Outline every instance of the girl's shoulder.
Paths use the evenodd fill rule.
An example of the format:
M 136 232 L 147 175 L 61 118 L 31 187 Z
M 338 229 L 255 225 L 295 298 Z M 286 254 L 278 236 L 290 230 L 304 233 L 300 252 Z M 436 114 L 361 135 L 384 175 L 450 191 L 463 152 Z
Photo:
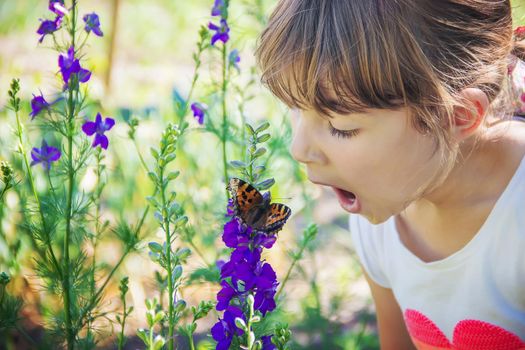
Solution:
M 508 142 L 508 149 L 510 153 L 518 162 L 525 157 L 525 116 L 516 116 L 508 122 L 510 124 L 508 130 L 507 134 Z

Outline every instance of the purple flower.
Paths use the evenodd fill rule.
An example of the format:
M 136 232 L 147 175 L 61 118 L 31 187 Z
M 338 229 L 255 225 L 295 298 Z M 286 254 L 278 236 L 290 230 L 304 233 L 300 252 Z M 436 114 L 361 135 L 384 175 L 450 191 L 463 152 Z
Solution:
M 37 34 L 40 34 L 41 36 L 38 43 L 42 43 L 43 40 L 46 35 L 51 34 L 58 30 L 60 27 L 62 19 L 62 17 L 58 16 L 53 20 L 41 20 L 42 22 L 37 31 Z
M 229 200 L 228 198 L 227 210 L 227 214 L 226 212 L 225 217 L 232 217 L 235 213 L 235 208 L 232 197 Z
M 271 342 L 272 335 L 269 335 L 261 337 L 262 343 L 262 350 L 273 350 L 277 349 L 275 345 Z
M 32 148 L 31 155 L 32 159 L 31 166 L 36 164 L 41 163 L 45 170 L 49 170 L 51 166 L 51 163 L 56 161 L 61 157 L 61 152 L 56 148 L 48 145 L 46 141 L 42 139 L 42 144 L 41 148 Z
M 238 328 L 235 324 L 235 318 L 237 317 L 241 318 L 245 321 L 242 311 L 238 308 L 234 306 L 229 306 L 224 313 L 223 318 L 218 321 L 211 329 L 212 338 L 217 341 L 217 345 L 216 350 L 228 350 L 232 341 L 234 335 L 241 335 L 245 332 Z
M 256 292 L 254 300 L 255 300 L 254 305 L 255 309 L 260 311 L 264 317 L 267 312 L 272 311 L 276 308 L 276 304 L 274 299 L 276 292 L 276 288 L 265 290 L 261 290 Z
M 239 53 L 237 49 L 235 49 L 231 51 L 229 55 L 229 64 L 234 67 L 237 71 L 240 71 L 240 68 L 238 64 L 240 62 L 240 58 Z
M 31 116 L 31 120 L 33 120 L 37 115 L 41 113 L 42 110 L 49 110 L 50 106 L 51 106 L 44 98 L 42 94 L 36 97 L 33 93 L 33 98 L 31 101 L 31 107 L 32 111 L 29 115 Z
M 230 261 L 226 262 L 221 269 L 221 278 L 224 279 L 230 277 L 233 285 L 236 286 L 242 274 L 242 269 L 243 265 L 253 266 L 259 262 L 261 255 L 261 250 L 259 249 L 252 250 L 248 249 L 240 249 L 238 248 L 232 253 Z
M 64 0 L 50 0 L 49 3 L 49 9 L 60 17 L 62 17 L 68 12 L 66 8 L 65 7 Z
M 89 70 L 83 69 L 80 65 L 79 59 L 74 58 L 74 49 L 72 45 L 68 50 L 68 52 L 60 54 L 58 63 L 62 74 L 65 85 L 64 88 L 67 88 L 70 76 L 77 73 L 79 82 L 85 83 L 90 79 L 91 73 Z
M 222 288 L 217 294 L 217 300 L 218 302 L 216 306 L 216 310 L 220 311 L 224 310 L 228 307 L 230 302 L 233 297 L 238 295 L 239 293 L 236 289 L 231 286 L 228 282 L 222 280 L 221 284 Z
M 83 18 L 84 22 L 86 23 L 85 28 L 86 32 L 90 33 L 92 30 L 96 36 L 102 37 L 103 33 L 100 28 L 100 23 L 98 15 L 96 13 L 92 13 L 90 14 L 86 14 Z
M 86 121 L 82 126 L 83 131 L 86 135 L 90 136 L 96 133 L 92 146 L 94 148 L 100 145 L 103 149 L 107 149 L 109 142 L 107 136 L 104 135 L 104 133 L 112 128 L 115 123 L 114 119 L 110 118 L 105 118 L 104 123 L 100 114 L 98 112 L 95 122 L 91 121 Z
M 212 9 L 211 14 L 213 16 L 222 16 L 225 8 L 224 0 L 215 0 L 214 5 Z
M 204 120 L 204 115 L 207 109 L 207 105 L 202 103 L 196 102 L 191 105 L 191 108 L 193 112 L 194 117 L 195 117 L 200 125 L 202 125 Z
M 262 313 L 263 317 L 269 310 L 270 312 L 276 308 L 276 304 L 274 298 L 278 284 L 275 273 L 269 264 L 265 263 L 263 266 L 259 276 L 258 275 L 255 281 L 256 285 L 256 292 L 254 298 L 254 308 Z
M 237 248 L 240 243 L 247 243 L 250 235 L 252 231 L 251 227 L 244 225 L 239 221 L 239 219 L 234 217 L 228 222 L 224 225 L 224 229 L 222 239 L 226 246 L 232 248 Z
M 225 43 L 229 40 L 229 30 L 230 30 L 225 19 L 221 18 L 219 27 L 211 22 L 209 23 L 208 28 L 215 31 L 215 34 L 212 36 L 211 41 L 211 45 L 214 45 L 217 40 L 221 40 L 224 44 Z

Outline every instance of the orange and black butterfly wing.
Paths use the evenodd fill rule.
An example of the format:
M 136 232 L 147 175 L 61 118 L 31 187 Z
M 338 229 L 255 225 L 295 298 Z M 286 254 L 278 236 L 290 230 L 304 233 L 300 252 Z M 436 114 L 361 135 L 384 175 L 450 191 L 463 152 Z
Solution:
M 281 230 L 284 225 L 291 214 L 291 209 L 287 206 L 283 204 L 279 203 L 272 203 L 269 207 L 268 211 L 268 215 L 263 230 L 269 234 L 274 234 Z
M 259 191 L 250 184 L 238 178 L 231 178 L 227 188 L 230 193 L 233 200 L 235 215 L 240 217 L 243 221 L 249 225 L 252 225 L 250 212 L 253 212 L 253 208 L 260 206 L 263 202 L 263 196 Z

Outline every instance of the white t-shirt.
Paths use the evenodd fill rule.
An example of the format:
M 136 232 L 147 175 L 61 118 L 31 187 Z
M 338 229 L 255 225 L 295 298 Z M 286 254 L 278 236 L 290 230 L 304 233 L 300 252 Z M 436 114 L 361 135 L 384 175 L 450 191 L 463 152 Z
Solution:
M 525 157 L 513 177 L 496 203 L 482 227 L 468 244 L 458 251 L 444 259 L 427 263 L 421 260 L 404 246 L 396 229 L 394 215 L 383 224 L 374 225 L 359 215 L 351 214 L 349 221 L 352 238 L 357 254 L 364 268 L 374 282 L 384 287 L 392 289 L 402 311 L 410 334 L 418 349 L 447 349 L 506 350 L 525 349 Z

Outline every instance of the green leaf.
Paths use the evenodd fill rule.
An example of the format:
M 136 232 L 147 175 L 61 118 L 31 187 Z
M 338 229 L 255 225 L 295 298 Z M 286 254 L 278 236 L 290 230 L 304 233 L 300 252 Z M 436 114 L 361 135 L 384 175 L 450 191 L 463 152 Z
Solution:
M 261 135 L 261 136 L 257 138 L 256 142 L 258 143 L 262 143 L 268 141 L 271 137 L 271 135 L 269 134 L 265 134 Z
M 146 313 L 147 323 L 150 328 L 154 326 L 154 322 L 152 313 L 150 312 L 148 312 Z
M 256 184 L 255 183 L 255 187 L 259 189 L 261 191 L 269 189 L 275 182 L 276 181 L 272 178 L 268 179 L 267 179 Z
M 259 148 L 254 152 L 252 154 L 253 159 L 255 159 L 265 154 L 267 150 L 265 149 L 267 148 L 262 147 L 260 148 Z
M 154 321 L 153 319 L 154 324 L 160 323 L 164 318 L 165 317 L 165 313 L 163 311 L 159 311 L 159 312 L 155 314 Z
M 153 343 L 153 350 L 159 350 L 164 346 L 166 341 L 165 340 L 161 335 L 157 335 L 154 340 Z
M 155 242 L 149 242 L 148 245 L 150 250 L 155 253 L 162 253 L 162 247 L 159 243 Z
M 230 165 L 234 168 L 238 169 L 239 168 L 246 168 L 247 164 L 243 162 L 238 160 L 232 160 L 234 161 L 230 161 Z
M 148 175 L 150 178 L 154 183 L 158 183 L 159 180 L 157 175 L 153 172 L 149 171 L 151 172 L 148 172 Z
M 177 313 L 180 313 L 185 309 L 187 305 L 185 301 L 183 300 L 179 300 L 175 303 L 174 307 L 174 311 Z
M 137 332 L 137 336 L 143 341 L 145 345 L 149 346 L 149 340 L 148 336 L 146 332 L 147 331 L 143 329 L 139 329 Z
M 151 147 L 150 150 L 151 153 L 154 158 L 157 159 L 159 158 L 159 154 L 157 150 L 155 148 Z
M 174 282 L 179 279 L 182 275 L 183 271 L 183 269 L 181 265 L 176 265 L 172 272 L 172 281 Z
M 166 158 L 166 163 L 172 162 L 176 157 L 176 154 L 175 153 L 171 153 L 167 155 Z
M 175 229 L 178 229 L 184 226 L 188 221 L 188 217 L 184 216 L 177 218 L 173 223 L 175 227 Z
M 252 126 L 248 124 L 246 124 L 246 128 L 248 132 L 252 135 L 255 135 L 255 132 Z
M 174 172 L 170 172 L 167 177 L 168 181 L 171 181 L 175 179 L 179 176 L 180 172 L 181 171 L 176 171 Z
M 256 134 L 257 132 L 257 134 L 267 129 L 270 125 L 271 124 L 267 121 L 264 122 L 258 127 L 257 128 L 255 131 Z
M 184 248 L 177 250 L 176 255 L 179 260 L 183 261 L 187 259 L 191 253 L 191 251 L 190 249 L 185 247 L 186 248 Z

